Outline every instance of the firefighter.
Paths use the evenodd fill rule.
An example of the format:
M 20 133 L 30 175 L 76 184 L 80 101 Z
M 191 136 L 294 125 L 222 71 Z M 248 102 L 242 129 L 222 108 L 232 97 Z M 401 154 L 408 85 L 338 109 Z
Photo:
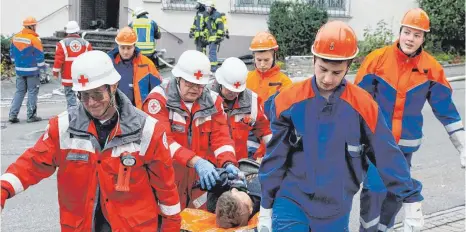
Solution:
M 61 81 L 64 88 L 64 92 L 66 97 L 67 103 L 67 108 L 69 108 L 77 105 L 76 98 L 76 93 L 72 89 L 71 67 L 74 60 L 81 54 L 88 51 L 92 50 L 92 45 L 87 41 L 81 38 L 79 34 L 80 28 L 76 21 L 69 21 L 65 27 L 65 31 L 67 35 L 64 39 L 60 40 L 56 45 L 55 59 L 53 67 L 53 74 L 56 79 L 58 79 L 61 73 Z
M 72 64 L 72 71 L 73 90 L 77 92 L 78 98 L 82 103 L 51 119 L 44 133 L 34 146 L 25 151 L 6 171 L 1 177 L 1 207 L 3 208 L 6 200 L 13 197 L 31 186 L 52 175 L 57 168 L 58 199 L 60 207 L 60 217 L 61 231 L 156 231 L 158 227 L 158 214 L 162 216 L 161 231 L 180 231 L 181 219 L 179 215 L 180 205 L 175 182 L 175 175 L 169 150 L 167 136 L 163 125 L 130 104 L 129 99 L 116 87 L 121 76 L 115 69 L 109 56 L 101 51 L 90 51 L 79 56 Z
M 248 154 L 248 138 L 249 132 L 253 132 L 254 136 L 261 140 L 266 144 L 271 138 L 272 134 L 269 127 L 269 122 L 263 111 L 263 107 L 260 99 L 257 94 L 246 88 L 246 81 L 248 70 L 243 61 L 235 57 L 231 57 L 226 59 L 215 74 L 216 78 L 216 82 L 211 89 L 218 93 L 224 99 L 224 110 L 227 115 L 228 121 L 230 128 L 230 133 L 235 143 L 236 159 L 250 158 L 255 159 L 261 159 L 264 154 Z
M 217 57 L 220 44 L 223 40 L 225 35 L 224 24 L 221 13 L 216 10 L 213 0 L 206 0 L 204 3 L 207 9 L 206 10 L 207 14 L 206 15 L 205 22 L 206 26 L 205 27 L 204 32 L 207 36 L 207 40 L 209 47 L 209 58 L 211 65 L 211 71 L 214 72 L 217 70 L 218 62 L 218 57 Z
M 161 39 L 161 34 L 160 29 L 155 21 L 147 17 L 148 13 L 144 8 L 138 7 L 134 12 L 135 19 L 129 24 L 129 27 L 133 28 L 137 35 L 137 41 L 136 45 L 139 49 L 142 54 L 150 58 L 152 58 L 156 50 L 157 40 Z
M 399 145 L 410 166 L 413 153 L 419 149 L 422 141 L 422 133 L 423 117 L 422 112 L 425 102 L 429 103 L 436 117 L 444 126 L 453 144 L 460 154 L 460 163 L 464 169 L 466 157 L 464 151 L 464 127 L 459 114 L 452 99 L 452 90 L 441 65 L 421 47 L 430 28 L 429 17 L 424 10 L 417 8 L 408 11 L 402 19 L 399 38 L 391 45 L 375 50 L 366 57 L 356 76 L 355 83 L 371 94 L 374 99 L 380 106 L 382 113 L 395 138 L 395 142 Z M 385 188 L 372 164 L 369 165 L 368 178 L 365 182 L 361 196 L 361 228 L 365 228 L 369 222 L 380 219 L 380 224 L 373 223 L 368 224 L 376 227 L 381 231 L 386 231 L 393 227 L 396 214 L 402 206 L 391 193 L 386 193 Z
M 197 11 L 194 20 L 189 32 L 189 38 L 194 38 L 194 42 L 196 46 L 196 50 L 201 52 L 206 53 L 206 47 L 208 43 L 207 40 L 205 31 L 206 22 L 208 15 L 207 17 L 206 7 L 203 2 L 204 1 L 198 1 L 195 7 Z
M 239 171 L 237 167 L 233 140 L 230 138 L 226 115 L 223 110 L 221 97 L 216 93 L 204 87 L 209 83 L 210 63 L 205 54 L 194 50 L 186 50 L 180 57 L 172 72 L 174 78 L 170 80 L 166 86 L 158 86 L 153 89 L 143 104 L 143 110 L 166 126 L 167 130 L 172 130 L 168 133 L 171 155 L 175 161 L 176 181 L 178 187 L 181 204 L 181 209 L 187 208 L 206 209 L 207 194 L 198 189 L 191 188 L 199 178 L 203 188 L 209 189 L 214 186 L 218 177 L 215 167 L 225 168 L 230 174 L 237 175 Z
M 421 184 L 410 177 L 408 164 L 387 126 L 378 106 L 365 91 L 344 79 L 353 59 L 358 53 L 357 40 L 353 30 L 346 23 L 339 21 L 331 21 L 322 26 L 318 32 L 312 48 L 314 56 L 315 76 L 311 78 L 281 90 L 273 100 L 270 111 L 273 136 L 267 147 L 267 153 L 262 161 L 259 172 L 262 194 L 261 205 L 258 228 L 270 231 L 349 231 L 348 226 L 353 197 L 358 191 L 365 174 L 366 159 L 370 159 L 376 166 L 388 188 L 406 208 L 404 222 L 406 226 L 418 229 L 424 224 L 421 207 Z M 367 148 L 373 149 L 373 153 L 369 154 L 362 152 Z
M 40 72 L 45 71 L 46 65 L 45 67 L 43 47 L 38 34 L 36 33 L 37 21 L 34 17 L 28 17 L 23 20 L 23 30 L 12 37 L 10 51 L 11 60 L 15 65 L 16 77 L 16 91 L 12 101 L 9 116 L 9 121 L 12 123 L 19 123 L 18 115 L 26 92 L 28 92 L 27 105 L 27 121 L 28 123 L 40 121 L 43 119 L 37 116 L 37 100 L 40 84 Z
M 134 45 L 137 41 L 137 36 L 133 29 L 129 27 L 123 27 L 118 33 L 115 39 L 118 46 L 107 54 L 113 59 L 115 67 L 122 77 L 118 87 L 130 100 L 131 103 L 139 109 L 142 109 L 142 104 L 145 99 L 153 88 L 161 83 L 161 77 L 157 69 L 152 61 L 141 53 L 139 49 Z

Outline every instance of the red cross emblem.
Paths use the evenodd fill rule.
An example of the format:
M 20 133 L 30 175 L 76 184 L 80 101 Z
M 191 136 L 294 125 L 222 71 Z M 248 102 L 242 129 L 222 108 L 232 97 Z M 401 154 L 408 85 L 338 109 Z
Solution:
M 235 82 L 237 83 L 234 83 L 234 86 L 238 89 L 241 85 L 239 82 Z
M 75 50 L 79 49 L 79 45 L 75 43 L 73 46 L 73 47 Z
M 84 75 L 80 75 L 80 79 L 78 81 L 83 87 L 89 82 L 88 77 L 87 79 Z
M 201 71 L 199 70 L 195 73 L 194 74 L 194 75 L 198 81 L 202 76 L 203 78 L 203 75 Z

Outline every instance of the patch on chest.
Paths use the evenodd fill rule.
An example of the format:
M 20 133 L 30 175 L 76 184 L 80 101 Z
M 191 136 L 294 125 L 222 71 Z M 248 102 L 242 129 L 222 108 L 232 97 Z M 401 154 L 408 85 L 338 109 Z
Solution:
M 185 131 L 185 127 L 183 125 L 173 124 L 172 123 L 171 128 L 172 132 L 177 132 L 184 133 Z
M 66 160 L 73 161 L 83 161 L 88 162 L 88 158 L 89 158 L 88 154 L 71 153 L 68 153 L 66 159 Z
M 269 86 L 280 86 L 283 84 L 280 82 L 271 82 L 270 81 Z

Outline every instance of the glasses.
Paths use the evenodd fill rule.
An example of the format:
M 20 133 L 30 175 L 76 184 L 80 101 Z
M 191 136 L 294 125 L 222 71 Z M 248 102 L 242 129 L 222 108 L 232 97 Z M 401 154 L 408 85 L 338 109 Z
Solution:
M 105 98 L 104 95 L 104 91 L 95 91 L 93 92 L 78 92 L 77 95 L 78 99 L 83 102 L 88 102 L 91 97 L 94 101 L 101 101 Z
M 191 88 L 196 87 L 201 88 L 199 89 L 205 88 L 206 85 L 204 84 L 197 84 L 187 81 L 183 79 L 180 80 L 183 80 L 184 84 L 187 88 Z

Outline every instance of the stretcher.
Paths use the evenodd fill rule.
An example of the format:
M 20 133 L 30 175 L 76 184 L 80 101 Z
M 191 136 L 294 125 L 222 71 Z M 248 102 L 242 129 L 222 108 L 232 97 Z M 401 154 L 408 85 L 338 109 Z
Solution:
M 186 232 L 253 232 L 257 231 L 256 229 L 258 222 L 258 213 L 252 217 L 247 226 L 240 227 L 227 229 L 220 228 L 216 227 L 216 215 L 207 211 L 197 209 L 185 208 L 181 213 L 182 222 L 181 223 L 181 231 Z

